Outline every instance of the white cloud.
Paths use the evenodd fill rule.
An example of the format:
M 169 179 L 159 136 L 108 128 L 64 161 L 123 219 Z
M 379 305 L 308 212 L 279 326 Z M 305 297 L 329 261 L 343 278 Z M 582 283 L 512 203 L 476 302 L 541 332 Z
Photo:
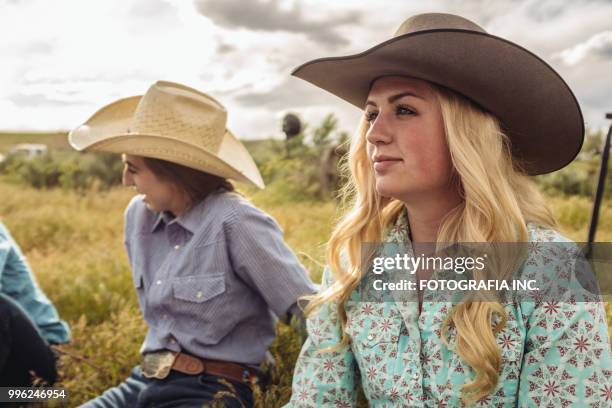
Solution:
M 3 2 L 0 18 L 0 129 L 67 129 L 78 125 L 102 105 L 120 97 L 142 93 L 158 78 L 180 82 L 212 94 L 228 107 L 230 127 L 241 138 L 282 137 L 279 124 L 282 113 L 292 110 L 314 125 L 330 112 L 335 112 L 343 129 L 353 132 L 359 112 L 356 108 L 290 75 L 291 69 L 313 58 L 360 52 L 388 38 L 404 18 L 417 13 L 434 11 L 456 13 L 476 21 L 491 33 L 518 43 L 544 58 L 565 78 L 575 92 L 584 110 L 589 125 L 599 127 L 606 125 L 603 115 L 612 86 L 609 75 L 611 62 L 609 17 L 612 13 L 612 3 L 592 0 L 561 3 L 551 0 L 476 0 L 468 2 L 456 0 L 434 0 L 426 2 L 297 0 L 273 0 L 249 2 L 249 17 L 245 18 L 239 3 L 208 0 L 34 0 L 25 2 Z
M 575 65 L 581 62 L 590 56 L 600 56 L 610 58 L 612 57 L 612 31 L 606 31 L 595 34 L 585 41 L 562 51 L 555 55 L 568 65 Z

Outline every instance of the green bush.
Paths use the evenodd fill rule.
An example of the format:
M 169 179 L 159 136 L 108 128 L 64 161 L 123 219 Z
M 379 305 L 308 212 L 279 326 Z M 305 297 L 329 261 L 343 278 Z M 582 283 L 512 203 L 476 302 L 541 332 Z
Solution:
M 598 181 L 601 156 L 594 156 L 587 159 L 577 160 L 561 170 L 548 174 L 536 176 L 535 180 L 544 192 L 549 195 L 577 195 L 585 197 L 594 197 Z M 604 197 L 612 197 L 612 160 L 608 165 L 608 169 L 604 192 Z
M 349 136 L 343 132 L 337 132 L 337 119 L 331 114 L 323 119 L 321 123 L 308 134 L 305 131 L 306 125 L 300 134 L 286 141 L 281 145 L 274 145 L 275 155 L 267 151 L 266 160 L 258 163 L 262 176 L 268 187 L 270 196 L 277 197 L 279 201 L 284 201 L 289 197 L 293 200 L 301 201 L 316 200 L 323 200 L 329 198 L 322 184 L 322 159 L 325 151 L 336 146 L 346 143 Z M 258 151 L 258 155 L 254 155 L 256 162 L 263 152 Z M 336 185 L 335 190 L 340 186 Z
M 345 146 L 348 140 L 348 134 L 338 131 L 338 121 L 331 113 L 312 129 L 305 123 L 301 133 L 287 141 L 269 139 L 244 142 L 259 168 L 265 183 L 270 202 L 282 202 L 288 197 L 300 201 L 318 201 L 330 198 L 339 187 L 343 180 L 338 178 L 333 185 L 322 185 L 324 179 L 323 159 L 330 149 L 338 145 Z M 25 184 L 39 189 L 58 187 L 68 190 L 106 190 L 121 183 L 122 162 L 119 155 L 110 153 L 82 153 L 60 150 L 52 150 L 47 154 L 30 159 L 11 154 L 0 166 L 0 173 L 6 181 Z M 579 157 L 563 170 L 535 177 L 536 181 L 547 195 L 579 195 L 585 197 L 594 197 L 601 158 L 601 148 L 603 144 L 603 134 L 588 132 Z M 612 197 L 612 162 L 610 160 L 604 197 Z M 336 165 L 332 162 L 332 172 Z
M 38 189 L 45 189 L 58 187 L 71 190 L 106 189 L 121 183 L 121 177 L 122 163 L 119 155 L 107 153 L 90 153 L 82 154 L 75 152 L 53 151 L 33 158 L 27 158 L 11 154 L 5 161 L 0 164 L 0 173 L 9 181 L 20 182 Z
M 580 152 L 575 160 L 566 167 L 558 171 L 544 175 L 536 176 L 535 179 L 544 192 L 549 195 L 577 195 L 585 197 L 594 197 L 597 186 L 604 144 L 605 136 L 602 131 L 595 131 L 587 129 L 585 135 L 585 139 Z M 612 197 L 612 161 L 609 161 L 607 171 L 606 187 L 604 190 L 604 197 Z

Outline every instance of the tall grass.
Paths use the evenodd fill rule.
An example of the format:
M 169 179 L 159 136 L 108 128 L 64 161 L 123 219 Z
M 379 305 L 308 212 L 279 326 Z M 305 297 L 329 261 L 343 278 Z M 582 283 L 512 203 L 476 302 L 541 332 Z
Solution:
M 123 211 L 133 194 L 130 190 L 118 189 L 102 192 L 91 190 L 86 194 L 54 189 L 44 191 L 0 182 L 0 216 L 24 250 L 41 286 L 58 308 L 62 317 L 70 322 L 73 338 L 72 343 L 62 347 L 60 386 L 71 390 L 70 406 L 76 406 L 122 381 L 139 361 L 138 351 L 145 333 L 145 325 L 139 312 L 123 244 Z M 274 216 L 284 231 L 287 242 L 310 272 L 313 280 L 319 281 L 324 261 L 324 243 L 329 236 L 336 216 L 336 209 L 333 201 L 293 201 L 271 187 L 262 191 L 243 191 L 254 203 Z M 298 335 L 291 327 L 280 324 L 277 328 L 279 335 L 272 348 L 276 361 L 272 384 L 265 394 L 257 395 L 258 407 L 277 407 L 288 401 L 293 367 L 302 342 Z M 591 204 L 585 197 L 553 197 L 550 202 L 565 234 L 576 241 L 585 241 Z M 607 200 L 602 207 L 598 241 L 612 241 L 612 200 Z M 612 306 L 607 304 L 608 320 L 612 324 Z
M 123 245 L 123 211 L 134 192 L 126 189 L 116 189 L 106 192 L 91 191 L 86 194 L 56 189 L 42 191 L 14 184 L 0 183 L 0 216 L 24 250 L 41 286 L 73 329 L 73 342 L 62 349 L 60 386 L 71 390 L 71 405 L 78 405 L 124 379 L 139 359 L 138 351 L 145 333 L 145 325 L 140 314 Z M 324 258 L 324 243 L 330 232 L 335 210 L 333 202 L 293 202 L 279 204 L 279 199 L 271 196 L 269 191 L 243 193 L 275 218 L 285 233 L 285 239 L 315 280 L 320 280 Z M 275 383 L 270 392 L 260 397 L 265 406 L 277 406 L 289 396 L 290 376 L 301 342 L 289 326 L 278 326 L 281 335 L 272 350 L 279 362 L 275 370 Z

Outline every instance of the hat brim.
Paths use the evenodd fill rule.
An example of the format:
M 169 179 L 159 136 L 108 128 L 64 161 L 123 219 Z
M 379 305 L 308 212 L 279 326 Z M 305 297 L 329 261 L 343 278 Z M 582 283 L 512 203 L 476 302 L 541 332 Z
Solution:
M 118 100 L 104 107 L 94 114 L 86 123 L 71 131 L 68 136 L 70 145 L 78 151 L 102 151 L 122 154 L 122 153 L 160 159 L 176 163 L 215 175 L 240 181 L 261 188 L 266 187 L 257 167 L 247 149 L 230 131 L 226 130 L 218 152 L 214 153 L 199 146 L 193 145 L 180 140 L 162 135 L 134 133 L 129 131 L 133 114 L 142 96 L 135 96 Z
M 363 109 L 372 83 L 379 77 L 394 75 L 415 77 L 441 85 L 460 93 L 497 117 L 511 140 L 513 154 L 527 173 L 531 175 L 547 173 L 560 169 L 573 160 L 579 152 L 584 138 L 584 124 L 580 107 L 570 88 L 554 69 L 533 53 L 507 40 L 485 33 L 456 29 L 436 29 L 407 34 L 390 39 L 361 53 L 347 56 L 316 59 L 297 67 L 292 74 L 313 84 Z

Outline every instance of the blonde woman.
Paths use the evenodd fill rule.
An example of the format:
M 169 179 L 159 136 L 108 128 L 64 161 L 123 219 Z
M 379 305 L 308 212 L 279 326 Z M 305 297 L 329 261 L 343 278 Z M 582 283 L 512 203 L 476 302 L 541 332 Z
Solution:
M 574 159 L 582 144 L 584 130 L 580 109 L 569 87 L 553 69 L 531 52 L 486 32 L 476 24 L 459 16 L 432 13 L 414 16 L 405 21 L 391 39 L 357 55 L 311 61 L 299 67 L 293 74 L 341 97 L 365 111 L 359 130 L 351 143 L 348 161 L 351 177 L 347 192 L 353 204 L 330 238 L 321 292 L 307 306 L 309 336 L 301 351 L 294 375 L 290 407 L 355 407 L 358 385 L 362 387 L 370 407 L 504 406 L 612 406 L 612 363 L 605 312 L 600 301 L 578 301 L 572 292 L 563 303 L 551 298 L 552 284 L 572 281 L 573 261 L 562 254 L 562 243 L 572 243 L 557 231 L 558 226 L 529 176 L 562 168 Z M 436 299 L 432 290 L 417 288 L 414 300 L 380 301 L 362 296 L 371 272 L 360 261 L 367 242 L 381 242 L 404 248 L 407 254 L 417 256 L 426 243 L 529 243 L 524 262 L 491 265 L 492 277 L 539 276 L 550 285 L 539 296 L 504 302 L 480 290 L 460 303 Z M 404 277 L 420 284 L 433 278 L 433 271 L 422 268 Z

